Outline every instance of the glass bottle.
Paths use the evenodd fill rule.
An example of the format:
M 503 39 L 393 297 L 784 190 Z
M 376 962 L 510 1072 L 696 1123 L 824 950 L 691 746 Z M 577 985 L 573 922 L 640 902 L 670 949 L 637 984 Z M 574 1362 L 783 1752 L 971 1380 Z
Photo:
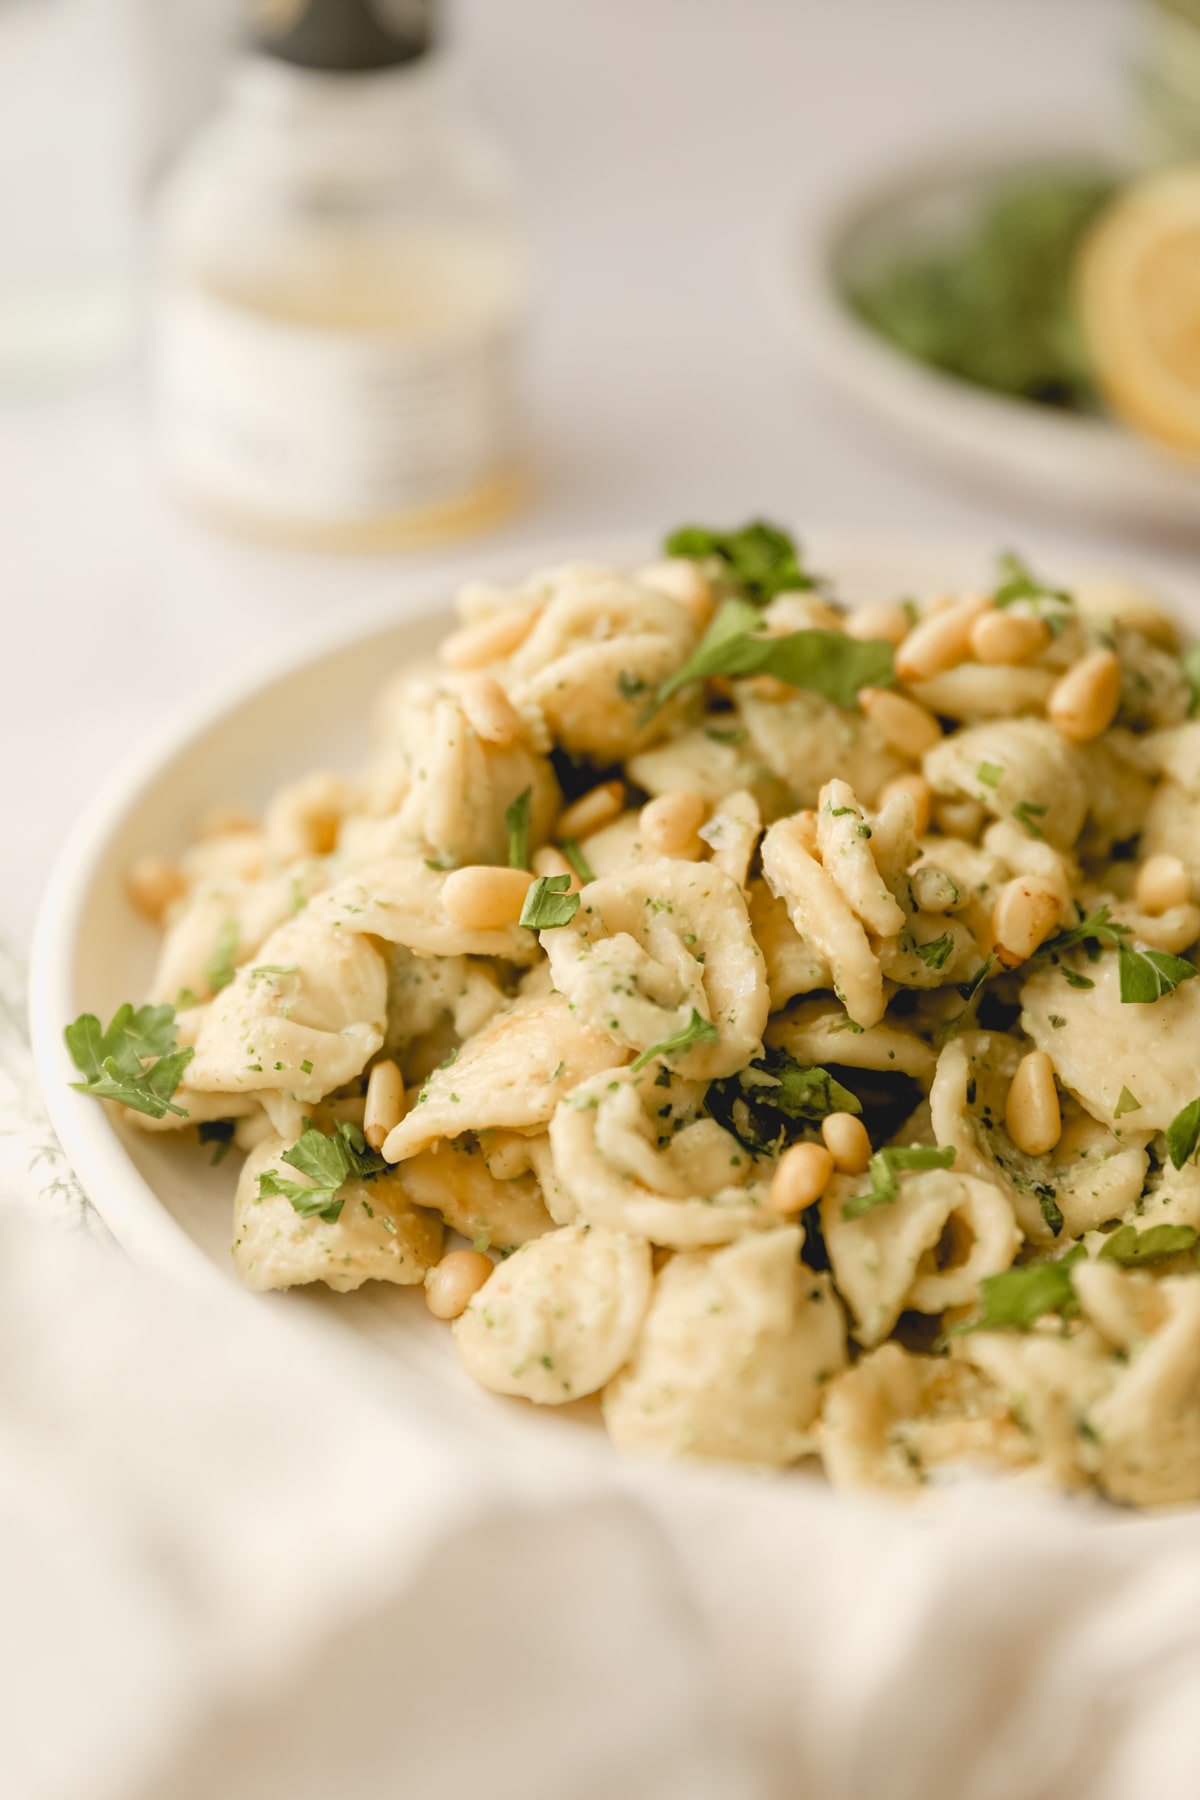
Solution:
M 150 358 L 157 441 L 169 481 L 183 496 L 222 522 L 282 541 L 331 548 L 376 548 L 419 544 L 482 527 L 512 507 L 523 487 L 517 364 L 528 290 L 525 248 L 507 164 L 491 141 L 463 112 L 446 59 L 434 47 L 429 0 L 270 0 L 256 7 L 250 49 L 234 68 L 225 107 L 199 134 L 164 187 L 159 210 Z

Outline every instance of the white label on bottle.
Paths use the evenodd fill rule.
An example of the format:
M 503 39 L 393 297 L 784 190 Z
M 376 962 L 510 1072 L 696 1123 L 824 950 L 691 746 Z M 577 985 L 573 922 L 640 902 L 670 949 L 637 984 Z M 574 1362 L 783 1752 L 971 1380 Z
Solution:
M 517 426 L 514 332 L 506 326 L 471 338 L 414 340 L 387 335 L 318 330 L 256 314 L 209 294 L 175 289 L 162 296 L 154 323 L 153 345 L 160 445 L 171 477 L 201 499 L 274 520 L 312 526 L 364 523 L 453 504 L 511 469 Z

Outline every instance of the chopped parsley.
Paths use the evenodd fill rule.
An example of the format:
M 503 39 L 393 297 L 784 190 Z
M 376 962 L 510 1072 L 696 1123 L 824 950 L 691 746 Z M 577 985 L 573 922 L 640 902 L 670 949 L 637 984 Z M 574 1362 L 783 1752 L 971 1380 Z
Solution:
M 1048 809 L 1046 805 L 1022 800 L 1012 809 L 1012 818 L 1031 836 L 1040 840 L 1045 836 L 1039 821 L 1045 815 Z
M 861 1113 L 861 1101 L 821 1066 L 803 1066 L 784 1050 L 771 1049 L 735 1075 L 710 1083 L 705 1099 L 706 1111 L 754 1153 L 772 1152 L 793 1135 L 798 1125 L 815 1125 L 833 1112 Z
M 1099 1258 L 1113 1260 L 1126 1268 L 1180 1254 L 1195 1245 L 1198 1234 L 1194 1227 L 1186 1224 L 1162 1223 L 1140 1231 L 1131 1224 L 1123 1224 L 1106 1237 L 1099 1252 Z
M 71 1084 L 75 1089 L 101 1099 L 110 1099 L 153 1118 L 161 1118 L 167 1113 L 186 1118 L 186 1110 L 171 1100 L 194 1053 L 191 1047 L 177 1048 L 175 1009 L 169 1004 L 145 1005 L 135 1010 L 128 1002 L 119 1008 L 105 1030 L 97 1016 L 86 1012 L 65 1028 L 64 1037 L 71 1059 L 85 1079 Z
M 842 1204 L 842 1217 L 850 1222 L 883 1205 L 894 1203 L 900 1192 L 898 1177 L 901 1172 L 949 1168 L 955 1162 L 956 1152 L 953 1146 L 911 1146 L 887 1146 L 872 1155 L 869 1165 L 871 1187 Z
M 769 674 L 789 685 L 818 693 L 842 707 L 853 707 L 862 687 L 890 685 L 894 678 L 894 646 L 883 640 L 857 640 L 837 631 L 814 628 L 773 636 L 763 633 L 757 609 L 747 600 L 733 599 L 724 601 L 694 652 L 677 672 L 660 685 L 646 718 L 682 688 L 709 677 Z
M 1008 551 L 998 557 L 999 582 L 993 593 L 993 605 L 1002 609 L 1019 602 L 1029 602 L 1032 615 L 1043 621 L 1053 636 L 1058 637 L 1066 625 L 1067 615 L 1074 607 L 1073 597 L 1067 590 L 1050 586 L 1039 578 L 1019 555 Z
M 719 727 L 710 725 L 705 727 L 705 736 L 714 742 L 731 746 L 739 746 L 747 741 L 749 734 L 744 727 Z
M 1123 1084 L 1113 1115 L 1116 1120 L 1129 1113 L 1141 1110 L 1141 1103 L 1128 1087 Z
M 252 967 L 250 971 L 251 979 L 258 979 L 287 976 L 298 973 L 301 965 L 295 963 L 286 965 L 279 965 L 265 964 Z
M 953 935 L 948 932 L 929 942 L 916 944 L 918 957 L 929 967 L 934 970 L 941 970 L 955 949 L 955 940 Z
M 212 994 L 216 994 L 231 983 L 236 971 L 236 955 L 239 939 L 239 927 L 235 917 L 227 917 L 219 928 L 212 952 L 203 970 L 204 978 Z
M 580 895 L 568 893 L 571 876 L 565 873 L 536 878 L 527 892 L 519 920 L 520 925 L 531 930 L 541 930 L 565 926 L 573 919 L 580 906 Z
M 667 1058 L 685 1051 L 698 1044 L 717 1042 L 718 1034 L 714 1025 L 693 1008 L 688 1023 L 673 1035 L 643 1051 L 630 1066 L 630 1072 L 636 1073 L 657 1057 Z
M 994 789 L 998 786 L 1003 777 L 1004 771 L 1002 766 L 988 761 L 982 761 L 977 767 L 977 778 L 981 784 Z
M 1071 1267 L 1087 1255 L 1084 1245 L 1077 1244 L 1061 1258 L 1031 1263 L 983 1279 L 981 1283 L 981 1310 L 978 1318 L 952 1328 L 956 1332 L 1012 1327 L 1024 1332 L 1046 1313 L 1057 1312 L 1065 1318 L 1078 1313 L 1079 1306 L 1070 1275 Z
M 596 879 L 595 874 L 587 860 L 577 839 L 568 838 L 563 840 L 559 846 L 564 857 L 581 883 L 586 885 Z
M 286 1197 L 299 1217 L 317 1217 L 331 1223 L 339 1219 L 345 1200 L 340 1190 L 350 1179 L 365 1180 L 384 1172 L 388 1166 L 383 1157 L 368 1147 L 360 1128 L 344 1120 L 328 1135 L 309 1125 L 281 1160 L 309 1178 L 306 1184 L 289 1181 L 270 1169 L 259 1176 L 259 1199 L 275 1195 Z
M 532 792 L 531 786 L 522 791 L 505 810 L 505 819 L 508 835 L 508 862 L 510 867 L 522 870 L 529 869 L 529 832 Z

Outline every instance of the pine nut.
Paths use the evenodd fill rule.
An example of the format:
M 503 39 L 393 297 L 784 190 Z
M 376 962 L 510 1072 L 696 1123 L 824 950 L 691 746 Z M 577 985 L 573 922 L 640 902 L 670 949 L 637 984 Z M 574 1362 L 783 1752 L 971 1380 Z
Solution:
M 907 797 L 911 803 L 914 816 L 914 832 L 920 838 L 928 832 L 932 817 L 933 795 L 929 782 L 918 772 L 914 771 L 897 777 L 886 783 L 880 792 L 878 811 L 893 799 L 902 796 Z
M 700 794 L 690 790 L 675 790 L 652 799 L 642 809 L 639 822 L 642 839 L 647 849 L 658 855 L 695 861 L 703 854 L 704 846 L 698 835 L 699 827 L 704 823 L 707 812 L 706 802 Z
M 523 722 L 520 715 L 497 680 L 487 674 L 474 674 L 467 678 L 461 687 L 460 700 L 464 714 L 478 737 L 485 742 L 503 746 L 514 742 L 522 736 Z
M 367 1144 L 376 1151 L 380 1150 L 388 1135 L 402 1120 L 407 1109 L 403 1078 L 399 1067 L 393 1060 L 385 1059 L 375 1064 L 370 1071 L 365 1100 L 363 1131 Z
M 1101 735 L 1111 724 L 1118 710 L 1121 688 L 1121 670 L 1118 656 L 1110 649 L 1098 649 L 1085 656 L 1066 672 L 1051 691 L 1047 704 L 1047 716 L 1063 736 L 1073 743 L 1087 743 Z
M 858 640 L 884 640 L 898 646 L 912 629 L 913 621 L 908 611 L 899 603 L 879 602 L 856 607 L 847 614 L 844 627 L 846 634 Z
M 937 797 L 934 803 L 934 817 L 939 831 L 945 836 L 961 838 L 970 842 L 977 837 L 987 817 L 984 808 L 970 797 L 959 795 Z
M 993 930 L 996 954 L 1006 967 L 1015 967 L 1027 960 L 1053 931 L 1061 918 L 1062 896 L 1047 878 L 1031 875 L 1013 878 L 1000 889 L 993 912 Z
M 859 1116 L 846 1112 L 836 1112 L 828 1115 L 821 1123 L 823 1141 L 833 1160 L 834 1167 L 841 1173 L 858 1174 L 866 1171 L 871 1155 L 871 1143 L 866 1129 Z
M 936 914 L 946 914 L 959 904 L 962 898 L 958 885 L 947 872 L 933 864 L 923 864 L 914 870 L 911 877 L 911 886 L 914 902 L 920 911 Z
M 1029 1155 L 1044 1155 L 1057 1146 L 1062 1134 L 1061 1112 L 1051 1058 L 1043 1051 L 1033 1051 L 1022 1058 L 1014 1074 L 1006 1100 L 1005 1121 L 1009 1136 L 1018 1149 Z
M 982 610 L 991 604 L 987 597 L 974 597 L 968 600 L 957 601 L 944 609 L 922 619 L 907 636 L 897 650 L 895 665 L 897 677 L 907 682 L 924 680 L 945 672 L 967 660 L 970 654 L 972 629 Z
M 481 1252 L 473 1250 L 456 1250 L 448 1252 L 435 1267 L 427 1271 L 424 1282 L 428 1310 L 438 1319 L 453 1320 L 462 1314 L 473 1297 L 486 1283 L 492 1272 L 493 1266 L 489 1258 Z
M 859 694 L 860 707 L 889 745 L 903 754 L 917 761 L 941 739 L 941 729 L 933 713 L 911 698 L 880 688 L 863 688 Z
M 1015 665 L 1029 660 L 1040 653 L 1050 642 L 1051 634 L 1048 626 L 1043 620 L 1002 610 L 991 610 L 976 619 L 970 633 L 970 651 L 974 660 L 987 665 Z
M 518 649 L 532 630 L 536 615 L 533 609 L 513 607 L 468 623 L 443 640 L 439 653 L 441 661 L 448 668 L 461 671 L 480 669 L 493 662 L 506 659 Z
M 126 891 L 131 904 L 147 919 L 153 923 L 160 922 L 168 907 L 185 892 L 186 882 L 177 865 L 161 855 L 151 853 L 138 857 L 126 875 Z
M 695 561 L 681 557 L 664 559 L 645 566 L 638 570 L 635 578 L 639 583 L 673 599 L 692 615 L 698 627 L 702 629 L 708 624 L 716 598 L 711 582 Z
M 518 923 L 526 895 L 535 877 L 524 870 L 473 864 L 447 875 L 441 895 L 443 909 L 452 920 L 467 930 L 491 930 Z
M 543 877 L 566 874 L 571 880 L 567 892 L 579 892 L 581 885 L 578 876 L 564 855 L 557 848 L 547 845 L 540 848 L 533 853 L 532 862 L 535 875 Z
M 258 821 L 245 810 L 231 807 L 214 807 L 203 813 L 197 827 L 197 837 L 202 840 L 251 833 L 258 830 Z
M 792 1217 L 821 1197 L 833 1173 L 834 1163 L 828 1147 L 812 1142 L 798 1142 L 785 1151 L 777 1166 L 772 1179 L 769 1198 L 772 1209 L 784 1217 Z
M 562 810 L 556 828 L 558 837 L 583 838 L 605 826 L 618 816 L 624 806 L 624 785 L 615 779 L 597 785 Z
M 1156 854 L 1147 859 L 1139 868 L 1135 881 L 1134 892 L 1135 900 L 1142 911 L 1152 916 L 1160 916 L 1173 908 L 1188 903 L 1192 896 L 1192 883 L 1190 875 L 1180 859 L 1170 854 Z

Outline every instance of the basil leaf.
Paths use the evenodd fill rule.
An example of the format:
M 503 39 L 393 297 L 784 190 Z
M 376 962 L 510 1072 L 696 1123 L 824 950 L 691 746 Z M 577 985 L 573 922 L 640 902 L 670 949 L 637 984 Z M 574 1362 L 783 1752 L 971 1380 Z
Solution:
M 728 600 L 721 606 L 697 648 L 683 666 L 660 686 L 647 718 L 685 685 L 715 676 L 742 677 L 765 672 L 796 688 L 816 692 L 842 707 L 853 707 L 862 688 L 889 685 L 894 678 L 894 649 L 885 640 L 857 640 L 837 631 L 814 628 L 771 637 L 761 631 L 755 610 L 744 601 Z
M 1168 1125 L 1165 1135 L 1170 1159 L 1175 1169 L 1181 1169 L 1192 1157 L 1200 1140 L 1200 1096 L 1184 1107 Z
M 897 1176 L 900 1172 L 951 1167 L 957 1154 L 953 1146 L 913 1146 L 887 1146 L 872 1155 L 869 1165 L 871 1187 L 842 1204 L 842 1217 L 848 1221 L 856 1219 L 882 1205 L 893 1203 L 899 1194 L 900 1186 Z
M 1140 1231 L 1131 1224 L 1123 1225 L 1106 1237 L 1099 1252 L 1099 1258 L 1113 1260 L 1126 1268 L 1176 1255 L 1192 1247 L 1197 1241 L 1197 1231 L 1191 1225 L 1163 1223 Z
M 702 526 L 685 526 L 669 534 L 664 542 L 665 554 L 697 560 L 715 556 L 725 563 L 731 579 L 753 600 L 762 606 L 783 591 L 811 589 L 816 583 L 804 569 L 798 546 L 788 533 L 765 521 L 754 521 L 737 530 L 725 532 Z
M 564 926 L 572 920 L 580 905 L 580 895 L 568 893 L 571 877 L 566 873 L 536 878 L 526 895 L 519 921 L 520 925 L 531 930 L 551 929 Z
M 718 1035 L 716 1028 L 693 1008 L 687 1025 L 667 1039 L 646 1049 L 630 1064 L 630 1071 L 636 1073 L 652 1060 L 659 1057 L 667 1058 L 686 1050 L 697 1044 L 716 1042 Z
M 1159 951 L 1137 949 L 1122 943 L 1119 949 L 1119 968 L 1120 998 L 1123 1003 L 1140 1004 L 1152 1003 L 1172 992 L 1183 982 L 1196 976 L 1198 971 L 1194 964 L 1180 957 Z

